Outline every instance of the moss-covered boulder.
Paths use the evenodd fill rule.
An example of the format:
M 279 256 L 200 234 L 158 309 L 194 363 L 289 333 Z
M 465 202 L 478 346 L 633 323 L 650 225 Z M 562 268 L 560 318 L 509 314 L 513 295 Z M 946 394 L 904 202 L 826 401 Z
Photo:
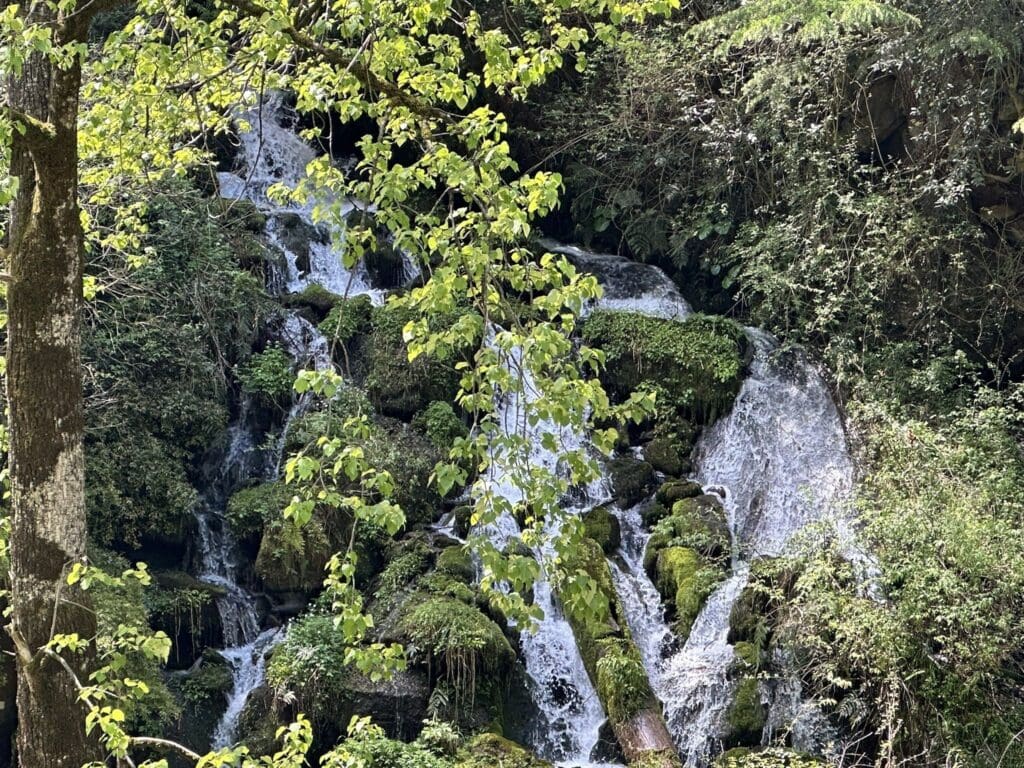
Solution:
M 469 585 L 475 578 L 476 570 L 471 554 L 463 546 L 449 546 L 441 551 L 436 560 L 436 568 L 437 572 L 455 579 Z
M 305 525 L 299 526 L 291 519 L 279 518 L 269 521 L 265 526 L 255 563 L 255 570 L 267 590 L 276 593 L 292 593 L 311 594 L 320 588 L 326 575 L 326 566 L 331 557 L 344 540 L 344 534 L 348 526 L 332 531 L 327 515 L 315 514 Z
M 537 757 L 519 745 L 497 734 L 491 733 L 483 733 L 469 740 L 459 754 L 455 768 L 552 768 L 552 764 Z
M 585 321 L 582 332 L 586 342 L 603 350 L 607 356 L 607 365 L 602 379 L 612 396 L 623 400 L 640 387 L 656 391 L 661 409 L 705 421 L 710 421 L 729 407 L 739 389 L 743 367 L 742 351 L 744 340 L 742 329 L 735 323 L 722 317 L 693 315 L 681 322 L 650 317 L 633 312 L 595 311 Z
M 209 748 L 213 731 L 225 712 L 233 685 L 232 671 L 227 661 L 216 651 L 207 650 L 196 664 L 186 672 L 176 674 L 169 679 L 169 684 L 181 705 L 181 718 L 177 726 L 177 734 L 185 745 L 203 753 Z
M 282 482 L 256 484 L 237 491 L 230 497 L 226 506 L 226 518 L 237 540 L 253 552 L 258 550 L 264 527 L 269 523 L 283 516 L 283 511 L 289 503 L 294 491 Z
M 641 507 L 640 514 L 645 527 L 651 528 L 671 513 L 670 508 L 656 500 L 653 500 Z
M 584 514 L 582 519 L 587 536 L 597 542 L 605 553 L 609 556 L 617 550 L 621 542 L 620 522 L 618 518 L 607 505 L 602 505 L 591 510 Z
M 294 293 L 286 294 L 282 301 L 284 305 L 298 311 L 308 320 L 314 324 L 318 324 L 324 321 L 332 309 L 341 302 L 344 298 L 316 283 L 311 283 L 300 291 Z
M 715 497 L 700 496 L 683 499 L 675 503 L 670 514 L 659 521 L 654 527 L 645 552 L 645 567 L 667 604 L 675 632 L 683 639 L 688 637 L 694 621 L 713 590 L 726 576 L 730 539 L 723 508 Z
M 155 629 L 165 632 L 172 641 L 172 647 L 167 666 L 173 669 L 188 669 L 195 663 L 205 649 L 222 647 L 224 643 L 220 613 L 215 600 L 225 594 L 223 587 L 205 583 L 182 571 L 153 571 L 153 584 L 145 591 L 144 602 L 149 612 L 149 624 Z
M 684 640 L 688 637 L 693 624 L 707 599 L 725 575 L 721 568 L 711 565 L 696 551 L 690 547 L 670 546 L 659 551 L 653 563 L 653 581 L 661 594 L 668 603 L 673 621 L 673 628 L 677 636 Z
M 414 313 L 408 309 L 389 304 L 374 309 L 372 315 L 373 330 L 368 343 L 368 367 L 365 384 L 368 395 L 381 413 L 407 421 L 435 401 L 453 402 L 458 389 L 460 377 L 454 366 L 456 361 L 454 356 L 439 353 L 439 356 L 422 355 L 410 362 L 402 332 L 407 322 L 417 319 Z
M 655 470 L 671 477 L 680 477 L 691 471 L 692 463 L 689 458 L 690 446 L 683 446 L 677 443 L 669 436 L 657 436 L 644 445 L 642 451 L 644 460 L 651 464 Z
M 654 469 L 648 462 L 639 460 L 629 457 L 619 457 L 611 460 L 607 463 L 606 470 L 611 482 L 615 502 L 623 508 L 631 507 L 642 501 L 654 490 L 657 481 Z
M 659 487 L 656 496 L 656 500 L 664 506 L 670 509 L 678 501 L 688 498 L 692 498 L 703 494 L 703 490 L 699 483 L 693 481 L 683 480 L 668 480 Z
M 347 344 L 356 337 L 368 332 L 371 326 L 372 303 L 368 295 L 363 294 L 355 297 L 345 298 L 338 297 L 330 307 L 325 317 L 317 326 L 320 331 L 332 345 Z M 342 355 L 341 363 L 347 362 Z
M 609 721 L 629 765 L 675 766 L 679 763 L 658 702 L 654 695 L 640 654 L 625 622 L 623 609 L 614 586 L 609 566 L 601 547 L 594 539 L 584 538 L 565 565 L 567 572 L 584 571 L 597 587 L 597 604 L 584 605 L 571 601 L 565 605 L 565 614 L 574 633 L 585 666 L 609 717 Z
M 762 702 L 758 680 L 751 676 L 745 676 L 739 682 L 734 692 L 732 701 L 725 715 L 725 734 L 722 742 L 728 747 L 760 745 L 767 718 L 767 712 Z

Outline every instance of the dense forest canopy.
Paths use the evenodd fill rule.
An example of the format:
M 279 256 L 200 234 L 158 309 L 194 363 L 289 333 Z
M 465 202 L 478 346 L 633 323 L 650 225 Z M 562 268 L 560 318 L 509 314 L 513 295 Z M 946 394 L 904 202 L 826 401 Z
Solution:
M 408 0 L 319 2 L 38 0 L 0 12 L 5 108 L 0 120 L 6 411 L 2 432 L 4 606 L 0 766 L 456 768 L 624 765 L 645 767 L 1024 767 L 1024 305 L 1024 5 L 1018 0 L 708 0 Z

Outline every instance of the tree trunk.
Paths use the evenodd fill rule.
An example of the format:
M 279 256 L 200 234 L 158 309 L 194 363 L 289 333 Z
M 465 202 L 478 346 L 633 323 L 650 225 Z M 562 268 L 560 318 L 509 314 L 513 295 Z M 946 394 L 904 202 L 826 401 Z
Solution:
M 77 63 L 60 70 L 45 55 L 33 54 L 7 88 L 12 118 L 27 128 L 14 132 L 10 170 L 21 182 L 11 211 L 10 248 L 8 386 L 12 515 L 11 546 L 11 634 L 18 651 L 18 758 L 21 768 L 76 768 L 98 757 L 98 746 L 84 734 L 84 709 L 77 703 L 74 682 L 58 662 L 40 651 L 56 633 L 75 633 L 91 640 L 97 628 L 87 595 L 66 585 L 67 568 L 85 557 L 86 539 L 83 439 L 83 405 L 80 354 L 80 318 L 82 305 L 83 241 L 77 198 L 77 118 L 81 69 Z M 46 2 L 22 5 L 26 24 L 53 28 L 56 45 L 84 39 L 87 26 L 86 14 L 61 19 Z M 89 660 L 76 657 L 68 660 L 81 676 Z

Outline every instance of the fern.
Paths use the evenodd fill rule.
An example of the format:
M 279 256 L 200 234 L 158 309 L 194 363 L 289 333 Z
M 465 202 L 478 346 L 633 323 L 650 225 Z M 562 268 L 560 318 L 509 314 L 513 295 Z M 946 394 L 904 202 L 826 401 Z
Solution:
M 633 254 L 642 261 L 647 261 L 657 254 L 666 252 L 669 248 L 668 232 L 667 223 L 665 217 L 657 211 L 648 210 L 631 218 L 624 228 L 623 233 L 626 242 Z
M 787 36 L 802 44 L 817 42 L 851 32 L 869 32 L 882 27 L 910 26 L 920 24 L 915 17 L 876 0 L 755 0 L 733 10 L 708 19 L 693 27 L 687 34 L 693 40 L 722 40 L 716 48 L 716 54 L 723 55 L 736 48 L 765 41 L 780 41 Z

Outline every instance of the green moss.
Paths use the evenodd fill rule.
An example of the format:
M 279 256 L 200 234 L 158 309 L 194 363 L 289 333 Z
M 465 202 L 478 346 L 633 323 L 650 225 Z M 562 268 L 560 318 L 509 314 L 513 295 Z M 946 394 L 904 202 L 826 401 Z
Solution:
M 551 768 L 551 763 L 540 759 L 519 745 L 495 733 L 484 733 L 470 740 L 459 754 L 456 768 Z
M 476 571 L 471 555 L 466 549 L 460 546 L 453 546 L 444 549 L 437 557 L 436 568 L 438 572 L 452 577 L 467 584 L 471 583 L 475 579 Z
M 372 303 L 369 296 L 364 294 L 351 298 L 338 298 L 331 307 L 326 316 L 319 324 L 318 328 L 331 343 L 347 343 L 355 337 L 367 332 L 370 327 L 370 319 L 372 308 Z
M 696 482 L 684 480 L 668 480 L 659 487 L 656 498 L 659 503 L 670 509 L 677 501 L 698 496 L 703 493 L 702 487 Z
M 610 555 L 618 549 L 621 540 L 620 525 L 619 521 L 608 505 L 604 505 L 595 508 L 586 513 L 582 518 L 587 536 L 597 542 L 604 552 Z
M 744 641 L 734 643 L 734 652 L 741 666 L 747 670 L 756 670 L 760 663 L 760 655 L 756 646 L 752 643 Z
M 449 402 L 435 401 L 414 416 L 411 426 L 425 435 L 435 447 L 447 453 L 457 438 L 468 436 L 469 430 L 459 417 Z
M 407 602 L 407 609 L 399 624 L 399 632 L 423 654 L 431 665 L 438 665 L 461 699 L 471 700 L 480 674 L 509 675 L 516 656 L 501 628 L 479 610 L 458 600 L 444 596 L 420 596 L 413 594 Z
M 435 401 L 454 402 L 458 390 L 460 377 L 454 366 L 454 358 L 449 356 L 434 357 L 423 355 L 410 362 L 402 335 L 405 324 L 416 318 L 412 311 L 392 304 L 374 308 L 372 315 L 373 330 L 369 343 L 368 369 L 365 382 L 367 392 L 378 410 L 386 415 L 408 420 Z M 447 322 L 442 319 L 435 322 Z
M 262 532 L 264 525 L 282 516 L 283 511 L 292 497 L 292 492 L 285 483 L 276 482 L 257 485 L 238 490 L 229 499 L 226 509 L 227 520 L 238 537 L 245 537 Z
M 728 408 L 739 389 L 743 364 L 741 356 L 742 328 L 726 318 L 692 315 L 682 322 L 659 319 L 631 312 L 596 311 L 588 317 L 583 327 L 583 337 L 586 342 L 605 351 L 608 365 L 602 379 L 610 393 L 622 400 L 641 387 L 657 392 L 660 411 L 666 414 L 681 413 L 708 421 Z
M 731 541 L 724 510 L 716 498 L 708 495 L 692 498 L 685 498 L 673 504 L 671 514 L 661 519 L 653 528 L 645 556 L 645 564 L 649 571 L 659 551 L 667 547 L 681 547 L 694 549 L 711 563 L 724 563 L 731 550 Z
M 714 768 L 818 768 L 824 765 L 821 761 L 787 749 L 771 747 L 763 749 L 753 749 L 746 747 L 737 747 L 728 750 L 715 761 Z
M 319 589 L 326 575 L 326 566 L 343 536 L 338 535 L 333 542 L 324 519 L 319 515 L 314 515 L 312 519 L 303 526 L 298 526 L 291 520 L 281 517 L 273 519 L 265 525 L 255 564 L 255 570 L 268 590 L 283 592 L 294 591 L 312 593 Z
M 466 538 L 471 528 L 471 521 L 473 513 L 473 507 L 469 505 L 461 505 L 452 510 L 456 535 L 462 538 Z
M 596 688 L 609 717 L 613 723 L 622 723 L 649 705 L 652 699 L 652 693 L 647 673 L 638 649 L 630 639 L 620 638 L 610 638 L 600 641 L 599 658 L 596 665 L 597 675 Z
M 726 714 L 726 722 L 727 734 L 723 742 L 728 746 L 754 746 L 760 744 L 763 730 L 766 723 L 767 714 L 762 702 L 758 682 L 754 676 L 741 679 L 735 691 L 733 700 Z
M 625 508 L 633 506 L 643 500 L 654 488 L 656 481 L 654 469 L 649 463 L 631 458 L 614 458 L 606 464 L 606 470 L 611 482 L 612 488 L 616 503 Z
M 216 654 L 206 654 L 197 670 L 189 674 L 181 685 L 182 696 L 191 707 L 211 706 L 216 706 L 226 702 L 227 698 L 233 687 L 233 677 L 232 672 L 228 664 Z
M 676 443 L 671 437 L 659 436 L 648 442 L 643 448 L 643 458 L 653 466 L 655 470 L 671 477 L 678 477 L 690 471 L 692 466 L 689 457 L 689 451 Z
M 344 298 L 315 283 L 310 283 L 302 291 L 286 294 L 282 302 L 287 306 L 295 308 L 304 308 L 310 311 L 314 319 L 325 318 L 329 311 L 337 305 Z
M 378 578 L 374 598 L 381 607 L 380 614 L 389 609 L 397 595 L 412 584 L 418 576 L 422 575 L 430 566 L 433 554 L 422 541 L 414 540 L 403 545 L 387 565 Z
M 695 550 L 687 547 L 671 546 L 659 551 L 654 566 L 654 581 L 660 593 L 669 602 L 674 618 L 674 630 L 683 641 L 688 637 L 693 624 L 707 599 L 725 575 L 721 568 L 712 566 Z

